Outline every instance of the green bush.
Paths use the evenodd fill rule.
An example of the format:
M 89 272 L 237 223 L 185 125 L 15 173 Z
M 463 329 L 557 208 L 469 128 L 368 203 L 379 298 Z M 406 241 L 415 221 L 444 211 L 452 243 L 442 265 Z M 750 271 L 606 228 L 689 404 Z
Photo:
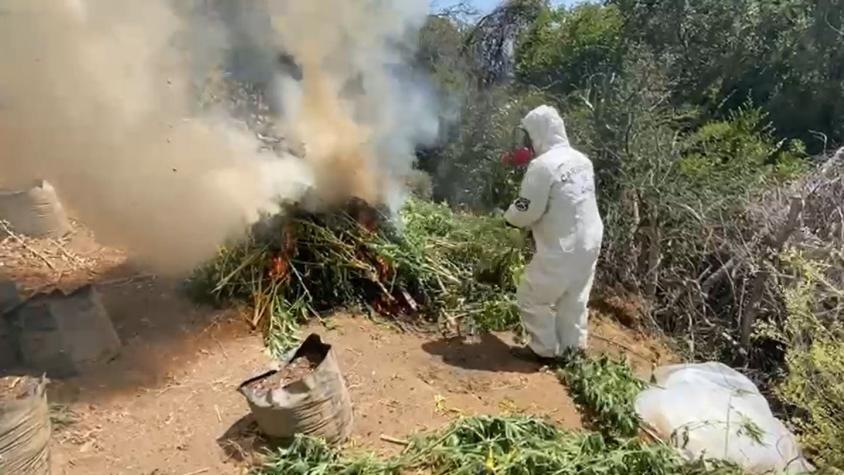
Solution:
M 738 294 L 727 288 L 711 294 L 699 291 L 706 277 L 734 256 L 746 251 L 745 243 L 758 241 L 760 229 L 746 221 L 746 212 L 763 193 L 801 174 L 807 167 L 806 156 L 800 142 L 781 142 L 776 139 L 763 112 L 751 106 L 735 111 L 727 119 L 708 122 L 699 127 L 693 127 L 694 111 L 677 111 L 663 106 L 658 84 L 666 80 L 654 66 L 655 58 L 645 55 L 630 66 L 630 77 L 639 79 L 619 82 L 603 93 L 603 102 L 589 111 L 586 124 L 592 132 L 584 151 L 594 158 L 598 172 L 599 199 L 606 230 L 599 272 L 600 282 L 612 286 L 622 283 L 630 289 L 643 294 L 651 305 L 655 319 L 668 333 L 685 337 L 688 352 L 699 358 L 720 359 L 727 351 L 733 351 L 731 322 L 741 310 Z M 734 282 L 741 282 L 748 274 L 734 275 Z M 712 321 L 720 321 L 725 328 L 718 329 Z
M 784 291 L 788 312 L 788 319 L 780 329 L 768 329 L 769 336 L 772 332 L 787 348 L 786 360 L 787 373 L 779 388 L 779 394 L 785 402 L 794 408 L 794 423 L 799 430 L 805 448 L 821 466 L 833 466 L 844 470 L 844 306 L 844 286 L 829 279 L 830 266 L 844 266 L 844 260 L 839 253 L 837 263 L 823 263 L 811 260 L 799 252 L 791 251 L 784 258 L 794 274 Z
M 771 182 L 794 177 L 805 171 L 805 151 L 801 142 L 788 142 L 784 144 L 778 142 L 764 112 L 749 104 L 729 114 L 727 120 L 719 120 L 706 123 L 687 137 L 684 142 L 679 170 L 690 186 L 700 193 L 705 193 L 713 197 L 740 196 L 760 190 Z
M 623 19 L 617 7 L 589 4 L 582 4 L 570 10 L 562 8 L 541 13 L 528 33 L 522 38 L 517 53 L 517 75 L 522 82 L 559 93 L 565 94 L 585 85 L 591 76 L 615 74 L 620 70 L 624 49 L 622 39 Z
M 435 174 L 435 197 L 448 200 L 452 204 L 485 211 L 508 206 L 516 197 L 521 179 L 521 171 L 502 165 L 500 159 L 502 154 L 521 144 L 514 143 L 514 132 L 523 117 L 532 109 L 549 101 L 548 97 L 541 92 L 533 90 L 515 91 L 507 87 L 497 87 L 467 98 L 461 117 L 456 138 L 441 152 L 440 165 Z

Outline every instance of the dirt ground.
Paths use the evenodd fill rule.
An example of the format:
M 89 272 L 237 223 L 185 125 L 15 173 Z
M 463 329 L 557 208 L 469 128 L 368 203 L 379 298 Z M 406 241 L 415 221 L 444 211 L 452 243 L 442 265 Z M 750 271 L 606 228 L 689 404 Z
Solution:
M 245 401 L 236 389 L 241 382 L 271 367 L 259 334 L 252 333 L 238 310 L 220 310 L 194 304 L 181 291 L 179 281 L 148 276 L 127 263 L 123 253 L 97 245 L 89 234 L 81 231 L 64 241 L 0 240 L 0 277 L 13 278 L 29 292 L 57 287 L 68 290 L 90 282 L 96 285 L 124 346 L 120 356 L 77 377 L 51 383 L 49 395 L 56 417 L 52 449 L 54 474 L 108 474 L 183 475 L 244 473 L 263 447 Z M 440 339 L 436 334 L 404 333 L 385 323 L 340 314 L 305 331 L 319 333 L 335 347 L 354 403 L 355 423 L 350 448 L 390 453 L 401 449 L 383 437 L 403 439 L 415 433 L 436 428 L 461 415 L 523 413 L 551 418 L 564 428 L 579 429 L 581 422 L 577 409 L 556 376 L 532 364 L 513 359 L 508 348 L 513 342 L 510 334 L 485 335 L 476 342 Z M 594 318 L 593 350 L 626 355 L 643 376 L 654 363 L 667 361 L 671 354 L 663 346 L 606 318 Z

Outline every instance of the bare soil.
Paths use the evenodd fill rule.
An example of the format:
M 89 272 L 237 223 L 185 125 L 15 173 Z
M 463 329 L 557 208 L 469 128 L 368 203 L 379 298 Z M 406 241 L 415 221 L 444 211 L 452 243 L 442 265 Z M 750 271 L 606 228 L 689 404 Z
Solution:
M 90 282 L 96 285 L 124 346 L 120 357 L 73 379 L 51 382 L 48 391 L 55 421 L 52 448 L 53 474 L 142 474 L 146 475 L 243 474 L 265 447 L 238 387 L 244 381 L 279 367 L 266 353 L 260 336 L 249 329 L 242 312 L 235 309 L 220 310 L 195 304 L 182 294 L 179 281 L 147 275 L 131 265 L 120 251 L 99 246 L 88 233 L 81 230 L 65 241 L 27 241 L 27 246 L 0 240 L 0 277 L 13 278 L 23 286 L 25 294 L 59 287 L 67 291 Z M 511 357 L 512 334 L 487 334 L 474 341 L 441 338 L 435 334 L 403 332 L 388 324 L 340 314 L 302 331 L 319 333 L 335 350 L 354 403 L 355 423 L 349 449 L 393 453 L 402 448 L 389 440 L 404 439 L 418 432 L 436 429 L 462 415 L 521 413 L 542 416 L 572 431 L 581 428 L 581 418 L 566 389 L 551 372 Z M 608 319 L 594 318 L 593 349 L 628 356 L 642 375 L 654 364 L 670 359 L 670 352 L 659 344 Z

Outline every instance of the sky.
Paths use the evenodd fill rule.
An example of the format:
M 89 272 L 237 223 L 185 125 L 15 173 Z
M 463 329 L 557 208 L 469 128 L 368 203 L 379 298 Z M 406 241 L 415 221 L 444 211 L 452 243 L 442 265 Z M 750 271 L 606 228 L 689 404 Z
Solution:
M 499 5 L 504 0 L 471 0 L 475 7 L 483 13 L 491 11 L 495 7 Z M 459 3 L 459 0 L 436 0 L 431 3 L 440 6 L 446 6 Z M 551 3 L 571 5 L 578 2 L 578 0 L 555 0 Z

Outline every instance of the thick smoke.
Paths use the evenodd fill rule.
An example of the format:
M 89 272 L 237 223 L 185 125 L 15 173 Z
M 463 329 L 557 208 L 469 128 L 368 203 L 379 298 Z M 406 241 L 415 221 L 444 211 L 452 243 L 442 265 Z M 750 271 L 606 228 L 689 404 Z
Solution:
M 38 177 L 53 182 L 66 205 L 105 242 L 124 246 L 160 270 L 183 271 L 211 255 L 219 244 L 236 235 L 263 213 L 278 212 L 280 203 L 301 200 L 305 192 L 327 206 L 353 196 L 395 205 L 401 196 L 401 181 L 413 164 L 415 145 L 433 139 L 438 127 L 423 87 L 405 63 L 428 8 L 425 0 L 384 1 L 376 0 L 143 0 L 0 0 L 0 186 L 19 186 Z M 211 74 L 220 71 L 227 77 L 266 89 L 281 137 L 304 143 L 305 159 L 262 150 L 254 134 L 222 108 L 198 107 L 199 90 Z
M 409 172 L 415 156 L 415 145 L 434 141 L 438 128 L 433 98 L 423 87 L 405 61 L 425 20 L 429 6 L 426 0 L 407 0 L 396 2 L 377 0 L 327 0 L 306 2 L 291 0 L 270 3 L 274 31 L 280 46 L 296 60 L 301 70 L 301 82 L 282 78 L 279 84 L 284 133 L 305 143 L 307 156 L 316 171 L 318 190 L 333 190 L 334 196 L 323 194 L 325 199 L 354 195 L 371 202 L 378 201 L 394 205 L 399 201 L 400 183 Z

